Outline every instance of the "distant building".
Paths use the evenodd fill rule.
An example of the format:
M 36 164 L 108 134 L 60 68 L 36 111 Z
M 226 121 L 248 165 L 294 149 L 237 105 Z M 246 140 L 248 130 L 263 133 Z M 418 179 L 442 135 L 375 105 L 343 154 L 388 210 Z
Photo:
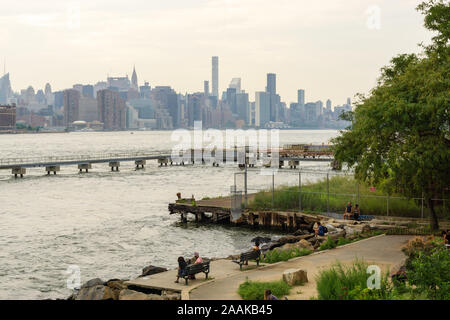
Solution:
M 5 130 L 14 130 L 16 127 L 16 106 L 14 105 L 0 105 L 0 131 Z
M 135 67 L 133 67 L 133 71 L 131 81 L 131 88 L 137 91 L 139 90 L 138 83 L 137 73 L 136 72 Z
M 236 95 L 236 106 L 238 117 L 238 119 L 243 120 L 244 120 L 245 124 L 248 124 L 250 120 L 249 99 L 248 93 L 242 92 L 237 94 Z
M 228 88 L 226 92 L 226 102 L 228 106 L 233 114 L 237 114 L 237 104 L 236 95 L 237 93 L 235 88 Z
M 276 74 L 270 73 L 268 73 L 267 76 L 267 81 L 266 92 L 270 94 L 276 94 Z
M 230 83 L 229 86 L 229 88 L 233 88 L 236 89 L 236 93 L 238 94 L 241 93 L 241 78 L 233 78 Z
M 63 102 L 64 108 L 64 124 L 65 126 L 69 126 L 71 124 L 75 121 L 79 120 L 79 105 L 80 97 L 81 95 L 79 91 L 75 89 L 66 89 L 68 90 L 64 90 L 64 104 Z
M 119 92 L 106 89 L 97 91 L 97 93 L 98 120 L 104 124 L 104 129 L 109 130 L 118 130 L 126 128 L 126 107 L 125 102 L 120 96 Z
M 126 77 L 109 77 L 107 78 L 108 88 L 112 90 L 115 90 L 121 92 L 126 92 L 130 89 L 131 85 L 131 84 L 129 79 L 127 75 Z
M 84 97 L 90 98 L 94 98 L 94 86 L 92 85 L 83 85 L 82 88 L 82 92 L 81 92 Z
M 266 92 L 256 92 L 255 95 L 255 126 L 258 127 L 264 127 L 269 121 L 270 123 L 270 94 Z
M 92 122 L 98 120 L 97 100 L 93 98 L 82 96 L 79 100 L 79 117 L 77 120 L 85 121 L 88 122 Z
M 219 59 L 217 56 L 213 56 L 212 59 L 212 96 L 219 98 Z
M 204 81 L 204 91 L 205 97 L 209 97 L 210 96 L 209 89 L 209 81 Z
M 7 73 L 0 77 L 0 104 L 7 104 L 12 95 L 12 91 L 9 77 L 9 73 Z

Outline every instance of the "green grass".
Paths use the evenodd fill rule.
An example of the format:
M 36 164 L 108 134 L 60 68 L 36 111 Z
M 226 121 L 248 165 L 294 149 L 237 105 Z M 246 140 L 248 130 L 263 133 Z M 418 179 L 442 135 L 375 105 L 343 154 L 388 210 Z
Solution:
M 321 244 L 319 248 L 320 251 L 325 250 L 332 249 L 336 248 L 337 245 L 336 242 L 329 237 L 328 237 L 326 241 Z
M 273 249 L 275 250 L 268 251 L 265 255 L 261 260 L 261 262 L 270 264 L 282 261 L 287 261 L 290 259 L 297 257 L 304 256 L 308 255 L 312 253 L 312 251 L 307 249 L 292 248 L 287 250 L 281 250 L 277 248 Z
M 375 299 L 392 299 L 391 291 L 388 285 L 388 272 L 382 276 L 380 289 L 375 289 L 371 290 L 367 288 L 367 281 L 370 274 L 367 273 L 368 264 L 362 261 L 356 260 L 351 266 L 345 267 L 338 262 L 335 265 L 328 269 L 320 271 L 316 279 L 317 291 L 319 300 L 352 300 Z
M 329 179 L 329 207 L 331 212 L 342 213 L 347 202 L 350 201 L 355 205 L 356 201 L 355 195 L 357 182 L 353 178 L 347 177 L 333 177 Z M 309 213 L 316 213 L 327 212 L 327 186 L 326 179 L 311 184 L 303 185 L 301 191 L 301 195 L 302 211 Z M 370 186 L 359 184 L 359 204 L 362 215 L 374 215 L 385 216 L 387 212 L 387 202 L 385 198 L 380 198 L 380 196 L 387 196 L 380 191 L 370 192 Z M 274 204 L 273 209 L 284 210 L 298 210 L 299 206 L 299 190 L 298 186 L 283 186 L 274 190 Z M 421 203 L 413 200 L 389 198 L 389 215 L 401 217 L 421 217 Z M 249 204 L 249 208 L 255 210 L 263 210 L 272 209 L 272 191 L 261 191 L 256 194 L 254 200 Z M 436 204 L 435 208 L 439 218 L 450 219 L 450 212 L 447 201 L 447 206 L 445 207 L 440 204 Z M 428 210 L 426 207 L 423 212 L 428 216 Z M 390 197 L 403 197 L 395 194 Z
M 239 285 L 238 294 L 245 300 L 264 300 L 264 293 L 267 289 L 271 290 L 272 294 L 276 296 L 279 299 L 286 295 L 288 295 L 291 288 L 287 283 L 281 280 L 279 281 L 268 282 L 250 281 L 247 280 L 243 283 Z

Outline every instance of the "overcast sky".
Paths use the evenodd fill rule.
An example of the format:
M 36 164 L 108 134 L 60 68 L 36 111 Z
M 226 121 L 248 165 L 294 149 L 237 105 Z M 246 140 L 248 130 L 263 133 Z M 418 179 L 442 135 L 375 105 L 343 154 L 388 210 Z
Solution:
M 31 85 L 37 90 L 43 89 L 46 82 L 50 82 L 54 91 L 71 87 L 74 83 L 93 84 L 110 76 L 130 75 L 135 64 L 140 85 L 146 80 L 152 85 L 171 85 L 178 93 L 203 91 L 203 80 L 211 80 L 211 56 L 219 55 L 219 77 L 220 93 L 226 88 L 233 77 L 242 77 L 242 88 L 250 93 L 250 99 L 254 101 L 254 91 L 264 91 L 267 73 L 277 73 L 277 90 L 286 103 L 296 101 L 296 89 L 305 88 L 307 101 L 332 99 L 333 105 L 341 104 L 358 92 L 366 92 L 374 85 L 380 69 L 397 53 L 418 52 L 417 43 L 428 42 L 432 35 L 423 28 L 423 18 L 415 9 L 420 0 L 156 0 L 82 0 L 78 1 L 54 0 L 0 0 L 0 59 L 6 58 L 6 71 L 11 73 L 12 88 L 16 91 Z

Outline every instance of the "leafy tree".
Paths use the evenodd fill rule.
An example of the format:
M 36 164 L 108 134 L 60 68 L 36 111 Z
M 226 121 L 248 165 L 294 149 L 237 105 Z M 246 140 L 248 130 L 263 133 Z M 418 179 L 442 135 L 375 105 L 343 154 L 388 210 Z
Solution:
M 355 169 L 355 175 L 358 180 L 377 185 L 388 193 L 397 192 L 411 198 L 424 195 L 431 214 L 431 227 L 438 230 L 438 221 L 432 198 L 441 198 L 444 190 L 450 186 L 450 54 L 449 47 L 450 25 L 450 4 L 443 0 L 430 0 L 420 4 L 417 9 L 425 15 L 425 27 L 435 33 L 432 44 L 425 47 L 422 55 L 402 54 L 392 59 L 391 64 L 383 68 L 377 84 L 367 96 L 359 94 L 356 107 L 352 113 L 343 115 L 346 119 L 352 121 L 352 125 L 333 141 L 336 160 Z

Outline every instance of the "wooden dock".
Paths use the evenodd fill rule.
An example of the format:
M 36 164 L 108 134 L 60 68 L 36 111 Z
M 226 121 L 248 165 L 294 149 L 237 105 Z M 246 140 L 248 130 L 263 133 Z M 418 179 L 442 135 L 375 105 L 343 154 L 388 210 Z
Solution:
M 194 203 L 188 201 L 190 200 L 185 198 L 185 202 L 171 203 L 168 206 L 170 214 L 179 214 L 182 222 L 185 223 L 189 220 L 188 217 L 193 215 L 193 221 L 200 223 L 215 223 L 235 225 L 262 228 L 276 229 L 281 230 L 296 230 L 303 227 L 308 229 L 314 223 L 320 221 L 320 218 L 314 215 L 299 212 L 277 211 L 273 210 L 269 211 L 259 211 L 243 209 L 241 217 L 237 220 L 233 221 L 231 213 L 231 197 L 224 197 L 208 200 L 201 200 Z M 255 195 L 251 194 L 247 196 L 250 202 Z

